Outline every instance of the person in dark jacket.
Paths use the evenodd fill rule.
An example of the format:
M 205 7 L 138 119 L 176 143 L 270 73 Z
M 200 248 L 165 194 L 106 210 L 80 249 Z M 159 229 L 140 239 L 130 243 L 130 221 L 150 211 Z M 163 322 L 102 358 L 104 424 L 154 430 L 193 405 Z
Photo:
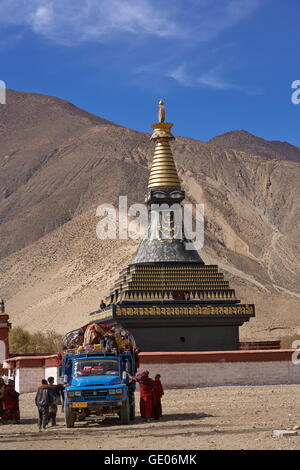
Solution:
M 57 406 L 62 404 L 61 399 L 61 392 L 59 386 L 54 384 L 54 378 L 50 376 L 47 380 L 50 387 L 50 402 L 49 411 L 48 422 L 52 421 L 51 422 L 51 426 L 56 426 L 56 424 Z
M 49 408 L 51 398 L 50 397 L 50 387 L 48 384 L 47 380 L 43 379 L 42 381 L 42 385 L 38 388 L 35 399 L 35 403 L 38 409 L 38 427 L 40 432 L 43 428 L 45 430 L 48 422 Z

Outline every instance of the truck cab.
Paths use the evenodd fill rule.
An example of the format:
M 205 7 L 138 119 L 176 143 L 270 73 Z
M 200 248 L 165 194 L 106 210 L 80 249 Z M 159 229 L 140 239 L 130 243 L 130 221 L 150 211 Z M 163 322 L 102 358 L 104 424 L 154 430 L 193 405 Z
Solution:
M 132 354 L 129 352 L 119 353 L 87 352 L 83 353 L 66 354 L 63 360 L 62 371 L 64 377 L 65 393 L 64 410 L 66 426 L 69 428 L 74 426 L 75 421 L 82 421 L 87 420 L 91 417 L 99 416 L 114 415 L 118 416 L 122 424 L 127 424 L 135 418 L 135 400 L 134 396 L 135 384 L 129 381 L 128 374 L 135 375 L 135 367 Z

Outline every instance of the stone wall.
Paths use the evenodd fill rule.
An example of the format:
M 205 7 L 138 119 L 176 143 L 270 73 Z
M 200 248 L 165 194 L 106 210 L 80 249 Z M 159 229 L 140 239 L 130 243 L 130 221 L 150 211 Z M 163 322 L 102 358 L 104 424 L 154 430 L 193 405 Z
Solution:
M 289 384 L 296 383 L 300 383 L 300 367 L 286 362 L 280 362 L 257 363 L 253 363 L 197 364 L 188 364 L 182 363 L 179 365 L 160 364 L 142 365 L 141 370 L 148 369 L 152 378 L 158 373 L 161 374 L 161 379 L 165 386 L 170 387 L 218 386 L 225 385 Z
M 54 376 L 55 383 L 58 383 L 58 376 L 59 370 L 58 363 L 59 363 L 57 355 L 47 355 L 43 356 L 19 356 L 8 359 L 7 362 L 10 366 L 9 375 L 15 378 L 15 388 L 20 393 L 34 392 L 41 384 L 42 379 L 46 379 L 50 376 Z
M 233 385 L 289 384 L 296 383 L 300 383 L 300 365 L 293 364 L 292 359 L 293 351 L 289 350 L 266 350 L 262 351 L 242 351 L 220 352 L 179 353 L 145 353 L 141 354 L 140 365 L 140 370 L 148 369 L 152 378 L 158 373 L 161 374 L 161 379 L 166 387 L 187 387 Z
M 20 393 L 24 393 L 36 391 L 41 384 L 41 380 L 46 377 L 44 377 L 44 367 L 29 367 L 27 368 L 20 368 L 16 369 L 15 386 L 16 390 Z
M 140 358 L 140 367 L 138 371 L 149 370 L 151 378 L 160 373 L 164 387 L 189 387 L 235 385 L 291 384 L 300 383 L 300 365 L 293 364 L 292 359 L 293 354 L 300 358 L 300 353 L 293 350 L 263 350 L 261 351 L 189 352 L 182 353 L 170 352 L 141 353 Z M 10 365 L 10 375 L 14 374 L 16 379 L 16 389 L 21 393 L 32 392 L 36 390 L 43 378 L 54 377 L 56 383 L 60 383 L 58 358 L 55 354 L 50 356 L 23 356 L 12 358 L 7 361 Z

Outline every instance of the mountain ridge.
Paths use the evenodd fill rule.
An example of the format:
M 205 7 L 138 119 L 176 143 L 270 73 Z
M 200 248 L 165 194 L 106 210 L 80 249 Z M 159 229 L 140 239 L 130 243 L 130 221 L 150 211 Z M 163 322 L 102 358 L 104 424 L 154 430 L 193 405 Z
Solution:
M 263 138 L 256 136 L 245 130 L 233 130 L 216 136 L 208 141 L 208 143 L 221 146 L 223 148 L 241 150 L 253 152 L 253 147 L 257 147 L 259 141 L 260 147 L 259 154 L 269 158 L 277 158 L 291 161 L 300 162 L 300 148 L 284 141 L 274 140 L 269 141 Z

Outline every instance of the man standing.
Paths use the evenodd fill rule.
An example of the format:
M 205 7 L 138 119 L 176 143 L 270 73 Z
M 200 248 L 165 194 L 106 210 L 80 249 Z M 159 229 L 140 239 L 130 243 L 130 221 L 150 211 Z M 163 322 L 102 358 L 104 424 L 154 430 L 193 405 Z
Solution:
M 50 387 L 50 399 L 49 418 L 49 422 L 51 419 L 51 426 L 56 426 L 56 422 L 57 408 L 58 405 L 61 405 L 61 393 L 59 387 L 59 386 L 54 384 L 54 380 L 53 376 L 48 378 L 48 383 Z
M 154 395 L 155 399 L 154 406 L 154 419 L 158 421 L 162 414 L 161 398 L 164 394 L 164 391 L 160 380 L 161 376 L 158 373 L 155 377 L 154 386 Z
M 40 432 L 43 428 L 45 430 L 48 422 L 49 408 L 50 401 L 50 397 L 49 390 L 50 392 L 50 387 L 45 379 L 42 380 L 42 385 L 38 388 L 35 399 L 35 403 L 38 409 L 38 427 Z

